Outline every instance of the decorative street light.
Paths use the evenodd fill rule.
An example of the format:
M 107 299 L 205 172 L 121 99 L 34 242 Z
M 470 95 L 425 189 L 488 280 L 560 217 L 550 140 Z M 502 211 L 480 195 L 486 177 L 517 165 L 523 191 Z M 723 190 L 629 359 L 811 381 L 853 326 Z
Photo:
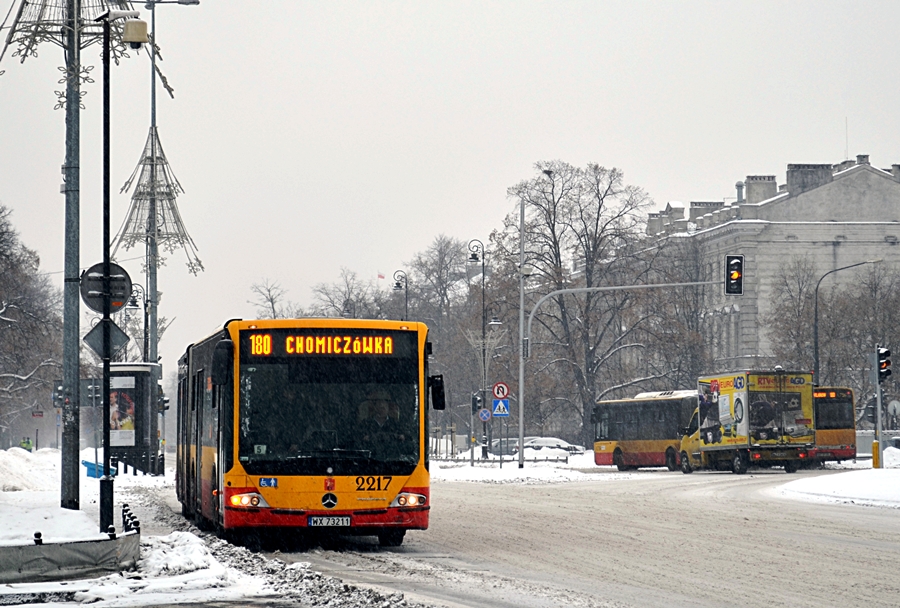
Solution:
M 148 316 L 149 312 L 147 293 L 141 285 L 135 283 L 132 286 L 132 291 L 129 299 L 125 307 L 125 311 L 132 311 L 143 310 L 143 332 L 142 355 L 142 361 L 146 362 L 149 361 L 149 346 L 150 342 Z
M 141 44 L 148 42 L 147 23 L 137 19 L 139 11 L 130 11 L 110 10 L 95 20 L 103 24 L 103 294 L 103 368 L 102 389 L 104 397 L 110 394 L 110 371 L 111 349 L 110 315 L 111 311 L 110 266 L 110 74 L 109 68 L 111 51 L 110 34 L 110 23 L 118 19 L 126 19 L 122 40 L 133 48 L 140 48 Z M 109 426 L 110 410 L 109 398 L 104 398 L 103 403 L 103 427 L 104 463 L 103 474 L 100 480 L 100 533 L 106 533 L 113 524 L 113 478 L 110 474 L 110 430 Z
M 820 284 L 824 278 L 833 273 L 867 264 L 872 264 L 882 262 L 881 258 L 874 260 L 868 260 L 832 270 L 827 272 L 821 276 L 816 285 L 814 293 L 814 324 L 813 328 L 814 334 L 814 385 L 819 385 L 820 381 L 819 349 L 818 328 L 818 293 Z
M 396 291 L 405 290 L 405 312 L 403 320 L 408 320 L 408 278 L 406 274 L 403 270 L 396 270 L 393 275 L 395 283 L 392 290 Z

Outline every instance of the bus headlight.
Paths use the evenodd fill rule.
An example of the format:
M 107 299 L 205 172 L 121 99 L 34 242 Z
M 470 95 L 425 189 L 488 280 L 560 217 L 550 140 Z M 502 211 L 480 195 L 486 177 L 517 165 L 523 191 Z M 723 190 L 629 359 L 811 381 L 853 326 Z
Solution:
M 246 508 L 251 508 L 258 507 L 269 508 L 269 505 L 261 495 L 257 493 L 246 493 L 233 495 L 229 498 L 231 507 Z
M 424 495 L 408 492 L 402 492 L 396 496 L 389 506 L 392 507 L 420 507 L 425 505 L 428 498 Z

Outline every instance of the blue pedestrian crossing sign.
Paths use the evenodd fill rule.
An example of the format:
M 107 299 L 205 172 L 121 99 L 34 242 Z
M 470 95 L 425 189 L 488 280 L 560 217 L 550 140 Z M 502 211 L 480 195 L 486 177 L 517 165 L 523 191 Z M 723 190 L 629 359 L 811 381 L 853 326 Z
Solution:
M 493 399 L 493 417 L 509 417 L 509 399 Z

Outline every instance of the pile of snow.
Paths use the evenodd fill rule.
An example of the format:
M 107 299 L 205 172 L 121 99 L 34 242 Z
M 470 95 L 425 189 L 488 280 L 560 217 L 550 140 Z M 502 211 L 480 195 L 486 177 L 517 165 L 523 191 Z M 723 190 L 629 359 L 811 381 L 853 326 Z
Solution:
M 17 447 L 4 451 L 0 451 L 0 492 L 39 491 L 59 490 L 59 474 L 60 454 L 58 450 L 52 449 L 43 449 L 33 453 Z

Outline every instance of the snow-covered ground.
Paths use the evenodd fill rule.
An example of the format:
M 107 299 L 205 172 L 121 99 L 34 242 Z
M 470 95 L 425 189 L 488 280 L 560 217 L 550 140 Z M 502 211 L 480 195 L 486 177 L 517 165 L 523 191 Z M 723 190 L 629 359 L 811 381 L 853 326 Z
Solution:
M 283 596 L 288 593 L 297 600 L 336 606 L 378 605 L 371 602 L 386 602 L 390 605 L 413 606 L 398 597 L 382 596 L 371 590 L 356 588 L 311 571 L 307 563 L 289 565 L 265 559 L 241 547 L 233 547 L 208 535 L 203 539 L 186 527 L 165 536 L 142 535 L 142 558 L 137 572 L 118 574 L 76 583 L 0 585 L 0 595 L 16 592 L 58 592 L 66 587 L 71 591 L 55 606 L 88 603 L 98 606 L 140 606 L 197 601 L 216 601 Z M 46 448 L 32 454 L 15 447 L 0 454 L 0 545 L 31 544 L 34 532 L 41 531 L 45 543 L 104 537 L 98 533 L 98 480 L 87 477 L 86 469 L 81 467 L 80 490 L 81 512 L 59 508 L 60 451 Z M 872 470 L 870 460 L 828 465 L 841 473 L 798 478 L 781 486 L 775 492 L 786 499 L 838 502 L 900 509 L 900 449 L 885 449 L 884 469 Z M 433 482 L 461 482 L 535 484 L 623 480 L 642 473 L 619 473 L 609 469 L 598 475 L 591 452 L 569 458 L 567 462 L 531 463 L 531 458 L 553 456 L 547 449 L 536 452 L 526 451 L 527 465 L 520 470 L 515 460 L 492 464 L 432 461 L 431 468 Z M 114 486 L 118 497 L 140 488 L 174 486 L 171 469 L 165 477 L 118 475 Z M 93 449 L 82 452 L 82 459 L 93 461 Z

